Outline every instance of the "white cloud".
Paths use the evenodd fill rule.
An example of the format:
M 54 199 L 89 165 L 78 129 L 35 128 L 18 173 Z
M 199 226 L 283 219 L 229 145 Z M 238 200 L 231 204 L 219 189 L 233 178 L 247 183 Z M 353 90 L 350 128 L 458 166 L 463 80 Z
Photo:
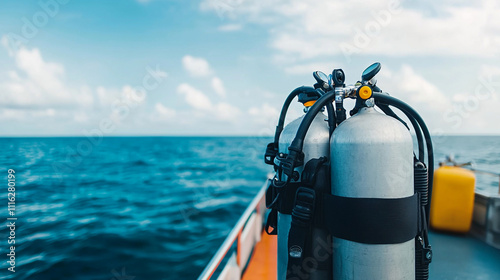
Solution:
M 457 134 L 469 133 L 496 134 L 500 133 L 500 122 L 494 120 L 498 120 L 498 108 L 500 105 L 499 99 L 500 95 L 500 68 L 495 65 L 481 65 L 477 78 L 471 75 L 470 78 L 476 81 L 476 84 L 472 90 L 463 92 L 454 93 L 451 104 L 447 110 L 443 112 L 443 119 L 445 120 L 447 131 Z
M 221 97 L 225 97 L 226 96 L 226 92 L 225 88 L 221 79 L 217 77 L 213 77 L 215 78 L 212 78 L 212 87 L 217 94 Z
M 351 46 L 354 53 L 385 55 L 468 55 L 482 57 L 500 55 L 500 19 L 496 16 L 500 11 L 500 3 L 488 0 L 459 5 L 449 2 L 439 5 L 439 14 L 430 16 L 428 7 L 417 8 L 415 4 L 396 1 L 382 1 L 360 2 L 356 0 L 337 2 L 332 1 L 319 3 L 314 0 L 257 0 L 240 2 L 226 12 L 228 16 L 235 19 L 236 24 L 244 24 L 248 22 L 268 26 L 270 45 L 279 52 L 304 58 L 321 57 L 332 55 L 345 54 L 341 47 Z M 211 0 L 205 0 L 200 4 L 201 9 L 217 11 Z
M 492 79 L 494 77 L 496 78 L 495 81 L 497 85 L 498 85 L 500 81 L 498 80 L 497 80 L 500 75 L 500 67 L 499 67 L 495 65 L 482 65 L 480 69 L 479 75 L 488 79 Z
M 48 133 L 60 135 L 68 133 L 75 134 L 83 133 L 81 129 L 90 125 L 98 126 L 101 119 L 109 117 L 119 123 L 123 120 L 124 113 L 128 116 L 130 112 L 144 101 L 140 94 L 133 87 L 126 85 L 119 89 L 100 87 L 92 88 L 86 85 L 76 87 L 65 80 L 65 67 L 60 63 L 45 60 L 38 48 L 29 49 L 23 46 L 15 50 L 11 50 L 6 47 L 12 60 L 4 75 L 0 75 L 0 91 L 2 95 L 0 102 L 0 120 L 9 121 L 15 121 L 20 129 L 29 127 L 38 129 L 50 122 L 51 128 L 36 131 L 33 135 Z M 25 129 L 25 132 L 16 132 L 23 134 L 31 134 L 30 129 Z M 162 73 L 154 72 L 158 75 L 165 75 Z
M 7 51 L 7 53 L 10 57 L 14 56 L 15 50 L 11 47 L 14 47 L 13 43 L 11 39 L 8 35 L 5 35 L 1 37 L 0 42 L 2 45 Z
M 384 68 L 384 71 L 381 71 L 378 78 L 379 82 L 377 83 L 383 90 L 387 92 L 392 96 L 408 104 L 418 112 L 420 116 L 424 119 L 430 131 L 444 127 L 443 112 L 449 108 L 451 99 L 447 94 L 449 92 L 443 92 L 438 86 L 431 82 L 416 71 L 410 65 L 403 65 L 398 69 L 390 69 Z M 395 109 L 396 114 L 404 119 L 405 115 L 400 111 Z
M 176 115 L 176 111 L 167 107 L 160 103 L 156 103 L 154 107 L 155 108 L 155 112 L 159 114 L 161 117 L 167 120 L 169 120 L 173 119 Z
M 400 70 L 393 75 L 392 80 L 397 93 L 401 94 L 401 96 L 406 97 L 408 103 L 413 104 L 425 104 L 429 107 L 438 112 L 442 111 L 449 103 L 448 98 L 441 92 L 437 86 L 428 81 L 422 76 L 418 74 L 408 65 L 403 65 Z
M 177 87 L 177 92 L 184 96 L 185 100 L 193 109 L 197 109 L 199 111 L 195 111 L 195 117 L 200 118 L 201 122 L 206 121 L 212 116 L 219 120 L 231 122 L 238 122 L 240 115 L 240 110 L 236 107 L 226 102 L 212 103 L 211 101 L 204 93 L 188 84 L 184 83 Z
M 194 57 L 189 55 L 187 55 L 182 58 L 182 62 L 183 66 L 188 72 L 191 75 L 196 77 L 200 77 L 209 76 L 212 72 L 212 71 L 209 64 L 205 59 L 201 58 Z
M 15 109 L 3 108 L 0 112 L 0 120 L 17 121 L 21 122 L 27 119 L 31 119 L 31 120 L 35 119 L 39 120 L 43 118 L 51 118 L 51 120 L 55 116 L 56 112 L 54 109 L 37 109 L 27 110 L 16 108 Z
M 95 91 L 97 96 L 98 104 L 102 107 L 107 108 L 111 108 L 115 102 L 124 103 L 131 108 L 135 108 L 136 107 L 145 101 L 145 97 L 144 92 L 138 90 L 129 85 L 124 85 L 121 89 L 111 88 L 106 88 L 102 86 L 98 86 Z M 92 91 L 91 89 L 87 89 L 85 90 Z
M 248 113 L 253 119 L 256 123 L 266 125 L 270 123 L 270 122 L 277 123 L 277 122 L 279 115 L 279 110 L 272 106 L 267 103 L 263 103 L 260 107 L 252 107 L 248 109 Z
M 63 88 L 61 80 L 64 73 L 64 69 L 62 65 L 57 63 L 45 62 L 41 56 L 40 52 L 37 48 L 30 50 L 22 47 L 15 55 L 17 67 L 26 73 L 28 78 L 37 84 L 42 89 L 48 92 L 63 92 Z
M 87 112 L 79 110 L 79 111 L 74 112 L 73 116 L 73 120 L 76 122 L 81 123 L 86 123 L 90 121 L 90 117 L 87 113 Z
M 119 91 L 111 90 L 101 86 L 98 86 L 96 90 L 97 98 L 101 106 L 107 106 L 110 104 L 119 97 Z
M 212 104 L 209 98 L 202 92 L 196 89 L 190 85 L 186 83 L 182 83 L 184 84 L 180 84 L 177 88 L 177 92 L 185 97 L 185 101 L 192 107 L 195 109 L 204 110 L 211 110 L 212 108 Z
M 223 102 L 216 104 L 215 112 L 216 116 L 218 119 L 232 122 L 239 122 L 240 120 L 240 110 L 236 107 L 228 103 Z
M 64 83 L 64 67 L 60 64 L 52 62 L 48 62 L 44 60 L 39 50 L 35 48 L 30 50 L 22 46 L 18 51 L 12 51 L 12 56 L 15 63 L 16 69 L 7 72 L 7 76 L 0 80 L 0 90 L 2 93 L 2 98 L 0 101 L 0 107 L 14 107 L 27 109 L 31 109 L 51 107 L 68 107 L 72 108 L 76 107 L 89 106 L 93 103 L 93 95 L 87 92 L 72 88 L 68 86 Z
M 392 82 L 384 82 L 384 88 L 393 96 L 409 104 L 420 114 L 427 124 L 431 133 L 459 134 L 480 133 L 487 133 L 491 134 L 500 132 L 500 123 L 488 121 L 498 118 L 497 109 L 499 105 L 500 75 L 500 68 L 495 66 L 483 65 L 479 72 L 479 76 L 469 75 L 469 78 L 476 81 L 476 86 L 459 91 L 443 91 L 435 84 L 426 79 L 411 67 L 404 64 L 400 69 L 389 74 L 381 73 L 380 81 L 386 79 Z M 397 115 L 404 115 L 396 110 Z
M 249 114 L 256 117 L 257 116 L 276 117 L 278 113 L 278 110 L 275 108 L 266 103 L 264 103 L 261 108 L 257 107 L 252 107 L 248 109 Z
M 219 31 L 228 32 L 238 31 L 242 29 L 242 25 L 240 24 L 225 24 L 227 25 L 222 25 L 218 27 L 218 29 Z

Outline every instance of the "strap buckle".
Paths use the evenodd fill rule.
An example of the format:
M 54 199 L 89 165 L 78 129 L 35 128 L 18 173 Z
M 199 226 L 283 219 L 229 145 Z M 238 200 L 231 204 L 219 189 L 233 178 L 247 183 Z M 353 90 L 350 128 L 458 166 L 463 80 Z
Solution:
M 313 215 L 314 211 L 315 201 L 316 195 L 314 189 L 303 187 L 297 189 L 295 205 L 292 211 L 292 224 L 296 223 L 295 224 L 299 226 L 309 226 L 312 220 Z
M 277 152 L 278 154 L 278 149 L 273 141 L 267 145 L 266 150 L 264 157 L 264 162 L 269 165 L 274 165 L 274 157 L 275 159 Z

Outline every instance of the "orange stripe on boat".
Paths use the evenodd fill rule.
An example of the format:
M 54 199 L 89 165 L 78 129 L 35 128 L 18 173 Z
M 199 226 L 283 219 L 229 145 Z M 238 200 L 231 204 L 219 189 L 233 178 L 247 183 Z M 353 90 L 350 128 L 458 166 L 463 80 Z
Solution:
M 241 229 L 238 234 L 237 241 L 237 245 L 238 243 L 236 250 L 236 262 L 241 268 L 241 255 L 240 242 L 242 231 Z
M 276 280 L 277 276 L 277 239 L 276 235 L 271 236 L 263 232 L 261 239 L 261 241 L 256 244 L 253 254 L 242 278 L 242 280 L 254 280 L 258 279 L 263 280 Z

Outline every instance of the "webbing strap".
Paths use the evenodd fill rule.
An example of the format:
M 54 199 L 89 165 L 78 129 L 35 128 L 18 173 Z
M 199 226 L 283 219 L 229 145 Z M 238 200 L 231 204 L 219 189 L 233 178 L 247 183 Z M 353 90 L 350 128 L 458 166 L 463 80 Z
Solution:
M 296 191 L 300 187 L 301 183 L 299 182 L 290 182 L 284 187 L 278 188 L 273 185 L 273 180 L 269 180 L 269 185 L 266 191 L 266 207 L 271 210 L 268 216 L 265 227 L 265 231 L 270 235 L 277 235 L 277 229 L 278 211 L 279 213 L 291 215 L 294 204 Z
M 296 203 L 292 213 L 291 227 L 288 236 L 288 256 L 287 279 L 296 279 L 296 268 L 301 267 L 304 256 L 307 252 L 306 243 L 310 238 L 313 213 L 314 213 L 315 199 L 315 192 L 312 188 L 300 187 L 297 191 L 295 202 Z
M 418 194 L 417 193 L 412 196 L 403 198 L 392 199 L 370 198 L 358 198 L 344 197 L 332 195 L 323 195 L 323 209 L 325 217 L 324 223 L 333 236 L 344 239 L 361 243 L 372 244 L 393 244 L 405 242 L 415 238 L 419 230 L 419 224 L 420 207 Z
M 297 268 L 302 268 L 302 263 L 305 257 L 311 255 L 310 248 L 311 235 L 316 203 L 316 195 L 315 186 L 319 172 L 327 160 L 326 156 L 316 159 L 312 159 L 306 164 L 302 173 L 301 183 L 303 186 L 297 189 L 292 212 L 291 226 L 288 235 L 288 262 L 286 279 L 297 279 Z

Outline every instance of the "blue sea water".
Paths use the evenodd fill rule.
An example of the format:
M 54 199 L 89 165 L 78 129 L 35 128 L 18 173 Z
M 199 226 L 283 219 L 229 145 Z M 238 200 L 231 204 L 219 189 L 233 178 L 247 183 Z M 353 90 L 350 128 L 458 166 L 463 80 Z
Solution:
M 261 187 L 271 167 L 264 165 L 262 155 L 269 138 L 249 138 L 157 137 L 108 137 L 100 139 L 74 138 L 0 138 L 0 147 L 4 148 L 0 156 L 0 173 L 5 183 L 0 194 L 0 218 L 5 222 L 8 216 L 7 203 L 7 169 L 14 169 L 16 178 L 16 226 L 15 235 L 16 273 L 8 272 L 8 227 L 2 226 L 0 230 L 0 279 L 73 279 L 78 280 L 107 279 L 114 280 L 193 279 L 197 277 L 253 197 Z M 436 162 L 453 152 L 457 161 L 474 161 L 477 168 L 500 172 L 500 137 L 456 136 L 435 138 Z M 498 178 L 479 175 L 477 187 L 493 192 L 498 192 Z

